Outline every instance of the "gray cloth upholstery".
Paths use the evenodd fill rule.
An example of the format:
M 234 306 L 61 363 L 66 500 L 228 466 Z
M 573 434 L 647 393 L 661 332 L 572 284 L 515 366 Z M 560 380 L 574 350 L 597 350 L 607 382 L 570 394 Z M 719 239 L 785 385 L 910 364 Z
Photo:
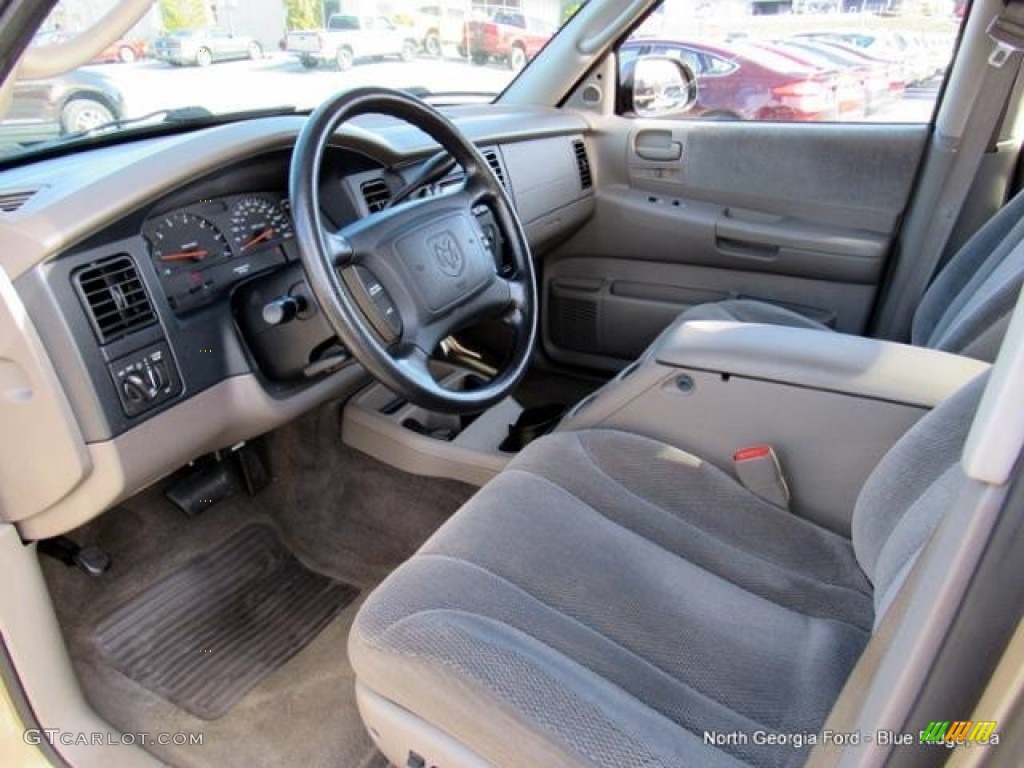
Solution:
M 892 592 L 898 587 L 904 564 L 911 559 L 937 524 L 941 513 L 958 489 L 962 476 L 958 462 L 988 375 L 983 375 L 967 385 L 908 431 L 887 453 L 866 482 L 858 496 L 852 519 L 852 540 L 858 561 L 875 588 L 875 609 L 888 602 Z
M 607 430 L 558 433 L 534 442 L 366 600 L 350 635 L 350 657 L 360 683 L 443 730 L 495 765 L 708 766 L 790 766 L 804 763 L 808 748 L 749 743 L 706 744 L 705 732 L 817 732 L 872 633 L 877 588 L 890 593 L 940 518 L 943 502 L 961 481 L 956 458 L 981 389 L 980 380 L 922 419 L 885 457 L 866 485 L 856 508 L 853 542 L 761 501 L 723 472 L 686 453 L 645 437 Z
M 931 284 L 914 316 L 911 341 L 915 344 L 958 353 L 990 361 L 994 360 L 1024 280 L 1024 248 L 1017 248 L 1024 239 L 1024 193 L 1020 193 L 1009 202 L 956 253 Z
M 995 359 L 1024 280 L 1024 247 L 1018 248 L 1024 240 L 1024 192 L 1018 194 L 970 238 L 939 272 L 924 295 L 914 315 L 910 342 L 915 345 L 942 350 L 990 362 Z M 753 299 L 732 299 L 694 306 L 681 313 L 672 327 L 694 320 L 723 320 L 760 323 L 827 330 L 826 326 L 791 310 Z

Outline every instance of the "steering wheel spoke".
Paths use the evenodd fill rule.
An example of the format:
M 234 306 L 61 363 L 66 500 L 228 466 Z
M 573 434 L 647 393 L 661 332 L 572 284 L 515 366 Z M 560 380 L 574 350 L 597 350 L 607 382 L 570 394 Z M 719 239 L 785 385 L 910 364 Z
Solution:
M 477 168 L 467 173 L 461 189 L 458 193 L 462 202 L 471 211 L 481 204 L 492 202 L 494 197 L 493 187 L 488 178 L 492 173 L 489 168 Z
M 506 191 L 476 147 L 443 115 L 409 94 L 382 88 L 359 88 L 336 95 L 312 114 L 300 134 L 292 160 L 290 190 L 297 243 L 313 295 L 338 338 L 371 373 L 396 392 L 425 407 L 452 412 L 480 411 L 507 396 L 528 367 L 536 335 L 536 304 L 533 268 L 526 239 Z M 404 120 L 432 137 L 467 173 L 462 188 L 429 198 L 407 200 L 329 232 L 323 227 L 318 184 L 322 155 L 341 123 L 364 114 L 383 114 Z M 490 381 L 470 391 L 450 391 L 431 377 L 430 355 L 444 337 L 486 317 L 501 317 L 517 330 L 509 364 Z M 494 260 L 475 214 L 481 204 L 486 204 L 498 226 L 514 263 L 514 277 L 498 276 Z
M 356 262 L 357 254 L 352 243 L 344 233 L 344 230 L 324 231 L 324 245 L 328 259 L 335 268 L 344 268 L 352 265 Z

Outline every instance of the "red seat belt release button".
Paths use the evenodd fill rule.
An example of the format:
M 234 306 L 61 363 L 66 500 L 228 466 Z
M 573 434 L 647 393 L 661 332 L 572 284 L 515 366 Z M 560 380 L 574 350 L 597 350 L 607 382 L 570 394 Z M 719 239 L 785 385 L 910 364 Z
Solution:
M 788 510 L 790 501 L 789 489 L 776 454 L 770 445 L 755 445 L 737 450 L 733 456 L 735 473 L 739 480 L 749 491 L 772 505 Z

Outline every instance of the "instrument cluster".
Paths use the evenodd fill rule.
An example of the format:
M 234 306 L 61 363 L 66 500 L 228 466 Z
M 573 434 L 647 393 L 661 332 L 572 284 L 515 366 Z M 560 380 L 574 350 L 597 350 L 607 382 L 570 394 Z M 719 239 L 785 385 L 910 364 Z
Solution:
M 210 303 L 243 278 L 295 258 L 294 232 L 288 201 L 277 192 L 243 194 L 198 201 L 194 204 L 152 217 L 145 222 L 142 233 L 148 243 L 152 260 L 171 307 L 177 313 L 182 314 Z

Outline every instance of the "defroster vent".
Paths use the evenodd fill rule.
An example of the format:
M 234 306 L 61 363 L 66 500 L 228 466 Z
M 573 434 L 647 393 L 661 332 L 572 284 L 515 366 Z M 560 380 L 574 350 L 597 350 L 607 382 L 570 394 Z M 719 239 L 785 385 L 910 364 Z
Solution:
M 154 310 L 134 263 L 128 255 L 119 255 L 92 264 L 76 272 L 73 277 L 76 288 L 89 316 L 100 343 L 106 344 L 156 322 Z
M 578 139 L 573 141 L 573 149 L 578 169 L 581 189 L 585 190 L 591 188 L 593 183 L 590 165 L 584 140 Z
M 37 190 L 33 189 L 25 190 L 5 192 L 0 192 L 0 212 L 5 213 L 13 213 L 17 211 L 35 195 Z
M 503 186 L 507 189 L 508 187 L 504 170 L 497 152 L 493 148 L 483 152 L 483 155 L 496 176 Z

